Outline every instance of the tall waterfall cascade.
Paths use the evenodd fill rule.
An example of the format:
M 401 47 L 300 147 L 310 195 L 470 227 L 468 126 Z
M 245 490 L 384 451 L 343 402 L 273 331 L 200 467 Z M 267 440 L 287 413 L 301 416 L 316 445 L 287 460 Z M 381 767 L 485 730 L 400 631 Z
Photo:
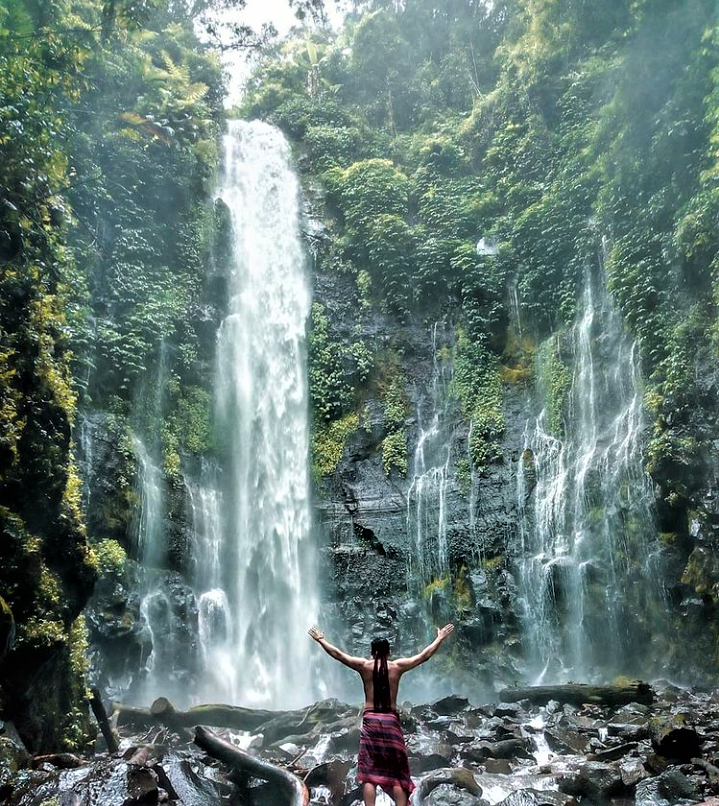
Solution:
M 432 376 L 427 396 L 421 398 L 417 411 L 418 433 L 414 454 L 411 464 L 410 485 L 407 496 L 407 531 L 412 549 L 408 566 L 410 588 L 418 583 L 425 585 L 449 573 L 447 533 L 447 489 L 451 476 L 451 433 L 446 422 L 449 403 L 449 385 L 451 378 L 451 362 L 441 362 L 438 352 L 438 323 L 434 323 L 432 330 L 432 349 L 433 365 Z
M 194 667 L 192 699 L 277 708 L 305 705 L 319 694 L 311 682 L 310 642 L 305 633 L 317 618 L 317 590 L 310 507 L 308 392 L 305 337 L 311 297 L 300 231 L 299 185 L 291 166 L 289 148 L 280 131 L 261 122 L 231 121 L 224 142 L 224 167 L 218 194 L 231 216 L 233 247 L 228 313 L 218 331 L 214 387 L 217 461 L 204 461 L 199 473 L 185 479 L 191 535 L 188 580 L 194 594 L 196 657 L 176 658 L 169 601 L 157 583 L 142 598 L 141 615 L 154 647 L 145 667 L 144 700 L 178 690 L 167 680 L 177 666 Z M 137 447 L 142 514 L 139 527 L 140 559 L 156 561 L 163 530 L 158 467 L 139 441 Z
M 566 345 L 567 406 L 562 433 L 553 433 L 547 406 L 527 420 L 517 479 L 517 500 L 520 522 L 516 554 L 517 582 L 529 676 L 535 683 L 610 678 L 618 674 L 646 673 L 651 639 L 661 628 L 665 606 L 658 563 L 659 548 L 654 521 L 653 493 L 642 453 L 644 427 L 643 396 L 638 347 L 626 332 L 601 281 L 587 280 L 576 324 L 558 341 L 546 343 L 544 361 L 540 356 L 540 387 L 544 386 L 545 399 L 552 394 L 552 373 L 541 368 L 557 360 L 558 344 Z

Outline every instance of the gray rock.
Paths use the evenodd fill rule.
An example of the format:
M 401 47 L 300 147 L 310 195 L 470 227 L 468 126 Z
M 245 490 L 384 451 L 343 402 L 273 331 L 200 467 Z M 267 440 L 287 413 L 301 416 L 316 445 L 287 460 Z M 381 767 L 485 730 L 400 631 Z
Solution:
M 698 798 L 696 790 L 693 784 L 684 774 L 677 770 L 668 770 L 654 778 L 648 778 L 639 782 L 636 787 L 635 801 L 637 806 L 675 806 L 679 804 L 695 802 Z
M 544 734 L 550 749 L 556 753 L 567 754 L 583 754 L 587 752 L 588 746 L 588 739 L 584 736 L 580 734 L 577 730 L 559 725 L 555 725 L 545 729 Z
M 510 793 L 498 806 L 576 806 L 577 802 L 574 797 L 565 793 L 557 791 L 548 791 L 538 790 L 530 788 L 518 790 Z
M 638 746 L 636 742 L 631 742 L 604 749 L 599 751 L 594 754 L 594 760 L 598 761 L 607 762 L 619 760 L 631 752 L 635 750 Z
M 585 795 L 598 800 L 605 800 L 621 791 L 623 785 L 619 769 L 611 765 L 599 762 L 585 762 L 579 769 L 577 783 L 579 790 L 578 794 Z
M 465 791 L 446 784 L 442 784 L 434 789 L 424 801 L 429 806 L 488 806 L 487 802 Z
M 168 755 L 156 769 L 163 787 L 168 790 L 171 798 L 177 797 L 184 806 L 215 806 L 222 801 L 223 797 L 228 795 L 232 789 L 229 785 L 216 782 L 203 774 L 204 766 L 195 758 L 172 753 Z
M 623 784 L 627 787 L 631 787 L 635 786 L 641 781 L 649 777 L 649 773 L 646 769 L 641 759 L 637 758 L 633 759 L 627 759 L 622 762 L 620 766 L 620 772 Z

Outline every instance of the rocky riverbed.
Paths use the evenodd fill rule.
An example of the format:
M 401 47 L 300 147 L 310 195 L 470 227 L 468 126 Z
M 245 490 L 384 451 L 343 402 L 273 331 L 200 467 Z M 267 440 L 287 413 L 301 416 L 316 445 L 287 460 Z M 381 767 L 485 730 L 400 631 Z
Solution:
M 473 704 L 460 697 L 448 697 L 427 705 L 403 704 L 402 715 L 413 776 L 418 786 L 413 802 L 445 806 L 574 806 L 585 803 L 647 806 L 704 803 L 719 791 L 719 691 L 692 691 L 658 683 L 653 704 L 629 703 L 615 708 L 590 702 L 578 706 L 551 700 L 540 706 L 525 700 L 515 703 Z M 0 801 L 10 806 L 135 806 L 164 803 L 170 806 L 282 806 L 289 801 L 279 788 L 233 769 L 195 747 L 191 730 L 157 724 L 138 729 L 119 720 L 120 751 L 112 756 L 104 751 L 99 737 L 95 753 L 82 757 L 66 754 L 31 758 L 11 724 L 5 723 L 0 734 Z M 292 773 L 306 782 L 311 804 L 351 805 L 359 800 L 354 767 L 359 731 L 359 709 L 330 699 L 299 712 L 271 715 L 253 732 L 234 732 L 214 727 L 214 732 L 263 761 Z

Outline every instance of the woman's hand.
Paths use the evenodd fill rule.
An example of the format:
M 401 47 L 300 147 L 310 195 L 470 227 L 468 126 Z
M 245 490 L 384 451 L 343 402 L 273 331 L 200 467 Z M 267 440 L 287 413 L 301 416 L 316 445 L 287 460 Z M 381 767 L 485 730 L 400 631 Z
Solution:
M 440 641 L 444 641 L 454 630 L 454 625 L 450 623 L 445 626 L 441 628 L 437 628 L 437 637 Z
M 315 641 L 320 642 L 325 637 L 323 632 L 319 630 L 317 626 L 314 626 L 308 630 L 308 633 Z

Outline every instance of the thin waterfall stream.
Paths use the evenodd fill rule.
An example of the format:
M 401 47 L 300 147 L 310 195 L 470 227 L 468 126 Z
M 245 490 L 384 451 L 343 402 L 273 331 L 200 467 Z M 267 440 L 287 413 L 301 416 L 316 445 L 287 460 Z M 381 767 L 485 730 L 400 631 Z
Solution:
M 516 489 L 520 524 L 516 563 L 522 625 L 530 679 L 540 682 L 610 678 L 616 674 L 646 673 L 650 639 L 661 627 L 638 620 L 639 610 L 654 612 L 659 623 L 666 607 L 656 566 L 659 548 L 654 521 L 653 491 L 643 461 L 643 394 L 637 345 L 624 329 L 603 284 L 587 279 L 576 322 L 567 335 L 568 406 L 560 434 L 553 430 L 547 405 L 526 423 Z M 552 379 L 544 377 L 542 367 L 557 361 L 557 342 L 548 342 L 540 359 L 540 386 L 550 396 Z M 649 608 L 636 606 L 639 595 L 654 603 Z

